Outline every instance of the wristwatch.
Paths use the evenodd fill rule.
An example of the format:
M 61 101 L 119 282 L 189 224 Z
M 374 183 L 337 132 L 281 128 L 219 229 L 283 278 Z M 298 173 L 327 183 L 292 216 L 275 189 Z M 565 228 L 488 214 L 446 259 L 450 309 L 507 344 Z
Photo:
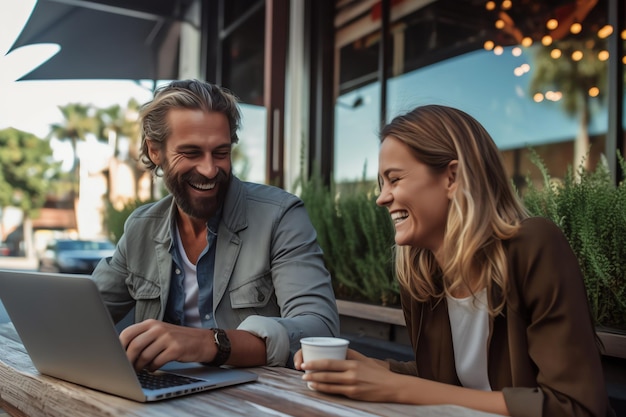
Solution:
M 214 366 L 220 366 L 224 364 L 228 359 L 231 353 L 231 344 L 229 339 L 226 333 L 223 329 L 215 328 L 210 328 L 214 333 L 214 338 L 217 349 L 216 355 L 212 361 L 207 365 Z

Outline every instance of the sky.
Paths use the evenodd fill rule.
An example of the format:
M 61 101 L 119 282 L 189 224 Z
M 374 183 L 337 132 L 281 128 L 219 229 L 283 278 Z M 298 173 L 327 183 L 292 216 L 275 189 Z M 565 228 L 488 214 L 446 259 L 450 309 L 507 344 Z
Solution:
M 117 104 L 125 108 L 131 97 L 142 103 L 152 98 L 152 82 L 144 83 L 127 80 L 80 80 L 68 81 L 62 80 L 18 81 L 23 77 L 55 55 L 61 50 L 62 46 L 56 44 L 46 43 L 27 45 L 14 49 L 13 45 L 28 21 L 38 0 L 3 0 L 0 4 L 0 67 L 0 129 L 11 127 L 31 133 L 41 138 L 47 138 L 52 124 L 63 122 L 63 117 L 59 107 L 71 103 L 90 104 L 99 108 L 105 108 Z M 55 158 L 61 160 L 72 160 L 71 147 L 67 142 L 51 141 Z M 88 152 L 98 156 L 99 152 Z
M 0 108 L 0 128 L 12 127 L 32 133 L 42 138 L 46 137 L 50 130 L 50 125 L 54 123 L 61 123 L 64 119 L 58 107 L 71 103 L 91 104 L 99 108 L 104 108 L 117 104 L 125 108 L 130 98 L 135 98 L 141 103 L 149 100 L 152 96 L 150 84 L 141 85 L 129 80 L 44 80 L 42 81 L 17 81 L 1 85 Z
M 61 50 L 62 46 L 50 43 L 26 45 L 13 49 L 13 45 L 28 21 L 38 0 L 3 0 L 0 4 L 0 75 L 0 129 L 11 127 L 33 134 L 43 139 L 47 137 L 53 124 L 62 123 L 64 119 L 59 107 L 72 103 L 91 105 L 97 108 L 105 108 L 115 105 L 126 107 L 131 97 L 143 104 L 152 98 L 153 81 L 115 80 L 54 80 L 18 81 L 23 77 L 55 55 Z M 242 105 L 243 125 L 239 135 L 249 159 L 250 165 L 247 180 L 264 182 L 265 141 L 265 111 L 260 107 Z M 96 166 L 105 163 L 110 149 L 93 138 L 85 143 L 79 141 L 78 148 L 79 157 Z M 65 162 L 64 167 L 69 170 L 73 158 L 71 146 L 67 141 L 61 142 L 53 139 L 50 143 L 53 149 L 55 159 Z
M 130 99 L 134 97 L 140 104 L 149 101 L 152 97 L 152 81 L 136 82 L 132 80 L 44 80 L 40 81 L 18 81 L 0 83 L 0 129 L 11 127 L 31 133 L 46 139 L 52 124 L 64 122 L 59 107 L 72 103 L 91 104 L 98 108 L 105 108 L 117 104 L 125 108 Z M 246 179 L 263 182 L 265 153 L 264 147 L 265 111 L 257 106 L 242 105 L 242 128 L 240 132 L 241 143 L 249 159 L 250 171 Z M 95 165 L 105 162 L 106 146 L 93 140 L 80 145 L 81 158 L 92 158 L 89 162 Z M 71 146 L 68 141 L 62 142 L 51 140 L 55 160 L 65 161 L 64 167 L 69 168 L 72 159 Z
M 125 108 L 130 98 L 135 98 L 141 103 L 149 100 L 152 96 L 149 84 L 140 85 L 130 80 L 45 80 L 41 81 L 23 81 L 5 82 L 0 85 L 0 129 L 11 127 L 33 134 L 41 138 L 46 138 L 49 134 L 51 124 L 63 123 L 63 117 L 59 107 L 72 103 L 90 104 L 100 108 L 105 108 L 117 104 Z M 67 162 L 63 166 L 70 167 L 72 158 L 71 147 L 68 141 L 62 142 L 51 140 L 55 160 Z M 87 155 L 101 155 L 99 147 L 106 146 L 93 141 L 88 143 L 81 145 Z

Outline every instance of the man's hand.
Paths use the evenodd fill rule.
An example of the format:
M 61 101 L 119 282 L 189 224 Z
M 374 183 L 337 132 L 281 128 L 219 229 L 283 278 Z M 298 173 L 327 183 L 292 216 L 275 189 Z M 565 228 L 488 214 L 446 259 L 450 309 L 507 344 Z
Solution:
M 127 356 L 136 370 L 146 369 L 154 371 L 170 361 L 191 362 L 210 362 L 215 357 L 217 350 L 211 330 L 179 326 L 156 320 L 151 319 L 132 325 L 123 330 L 120 335 L 120 340 L 126 351 Z

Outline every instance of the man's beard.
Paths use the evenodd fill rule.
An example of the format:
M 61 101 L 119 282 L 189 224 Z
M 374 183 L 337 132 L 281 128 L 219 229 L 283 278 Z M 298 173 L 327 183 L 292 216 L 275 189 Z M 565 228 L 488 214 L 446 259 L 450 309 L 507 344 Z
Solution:
M 205 221 L 215 215 L 222 204 L 223 204 L 230 181 L 232 171 L 226 173 L 223 169 L 218 169 L 218 174 L 212 179 L 193 172 L 188 172 L 181 175 L 174 174 L 170 172 L 168 163 L 164 163 L 162 167 L 165 186 L 173 196 L 177 205 L 183 212 L 191 217 Z M 210 181 L 213 182 L 218 189 L 217 195 L 208 197 L 190 197 L 188 191 L 189 183 L 205 183 Z

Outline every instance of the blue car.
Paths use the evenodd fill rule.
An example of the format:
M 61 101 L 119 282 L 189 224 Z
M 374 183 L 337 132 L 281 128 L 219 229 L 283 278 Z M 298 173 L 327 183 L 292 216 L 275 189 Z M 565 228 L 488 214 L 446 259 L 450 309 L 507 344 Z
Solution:
M 86 240 L 60 239 L 49 242 L 39 259 L 38 270 L 44 272 L 52 272 L 76 274 L 91 274 L 100 260 L 113 254 L 115 247 L 113 243 L 107 240 Z

